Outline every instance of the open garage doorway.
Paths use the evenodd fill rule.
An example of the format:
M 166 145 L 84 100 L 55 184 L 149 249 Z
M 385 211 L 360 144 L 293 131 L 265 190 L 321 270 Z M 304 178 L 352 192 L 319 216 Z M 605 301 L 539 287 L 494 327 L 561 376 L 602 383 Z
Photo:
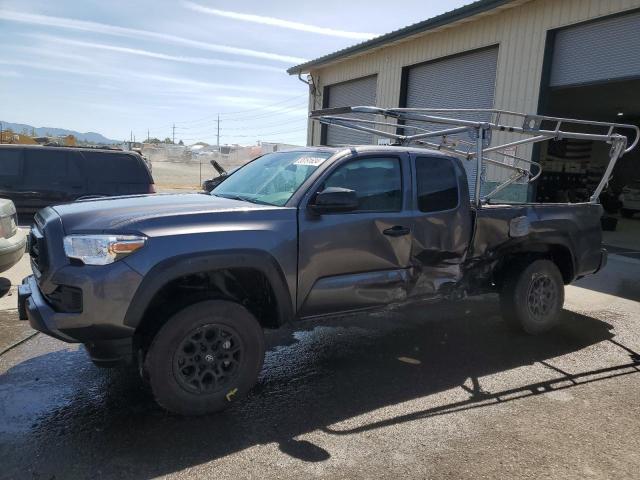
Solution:
M 550 32 L 539 113 L 552 116 L 640 125 L 640 57 L 637 53 L 640 49 L 640 11 Z M 601 142 L 563 140 L 556 142 L 545 142 L 539 146 L 538 157 L 543 167 L 543 173 L 536 186 L 534 195 L 537 201 L 552 202 L 586 202 L 605 171 L 609 158 L 609 146 Z M 618 160 L 607 188 L 602 193 L 600 200 L 605 210 L 605 243 L 613 250 L 640 258 L 640 240 L 640 147 Z

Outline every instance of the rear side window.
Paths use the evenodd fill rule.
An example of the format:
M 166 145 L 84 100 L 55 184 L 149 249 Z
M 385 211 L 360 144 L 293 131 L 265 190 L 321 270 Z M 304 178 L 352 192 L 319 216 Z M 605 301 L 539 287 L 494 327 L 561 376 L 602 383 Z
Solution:
M 448 158 L 430 157 L 417 157 L 416 162 L 418 207 L 421 212 L 434 212 L 452 209 L 457 207 L 458 203 L 458 183 L 455 169 L 453 163 Z
M 33 149 L 35 150 L 26 149 L 25 154 L 26 170 L 28 179 L 48 182 L 64 180 L 77 180 L 80 176 L 77 166 L 70 157 L 69 152 L 64 150 L 55 150 L 45 149 L 41 150 Z
M 131 155 L 116 153 L 92 152 L 83 152 L 85 159 L 87 173 L 92 180 L 108 183 L 150 183 L 149 175 L 142 161 Z
M 357 211 L 400 211 L 402 207 L 402 185 L 400 164 L 398 158 L 364 158 L 349 162 L 337 168 L 325 182 L 324 187 L 338 187 L 350 189 L 356 192 L 359 205 Z
M 6 177 L 7 176 L 19 176 L 22 156 L 22 149 L 0 149 L 0 176 Z

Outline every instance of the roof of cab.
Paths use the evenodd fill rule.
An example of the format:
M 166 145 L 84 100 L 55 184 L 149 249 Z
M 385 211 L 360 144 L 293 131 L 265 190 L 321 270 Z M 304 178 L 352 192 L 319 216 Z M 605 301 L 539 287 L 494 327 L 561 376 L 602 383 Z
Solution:
M 13 148 L 38 149 L 46 149 L 60 151 L 69 151 L 67 150 L 82 152 L 91 152 L 114 153 L 140 155 L 134 151 L 127 151 L 119 149 L 100 148 L 71 146 L 52 146 L 38 145 L 16 144 L 0 144 L 0 148 L 4 149 Z
M 298 151 L 302 152 L 306 151 L 313 152 L 317 151 L 328 152 L 335 154 L 348 153 L 346 152 L 359 153 L 381 153 L 385 154 L 400 153 L 404 153 L 423 154 L 428 153 L 428 155 L 433 156 L 452 158 L 452 155 L 436 150 L 423 147 L 409 146 L 370 145 L 344 145 L 346 146 L 332 147 L 323 146 L 311 147 L 305 147 L 297 149 L 287 150 L 290 151 Z

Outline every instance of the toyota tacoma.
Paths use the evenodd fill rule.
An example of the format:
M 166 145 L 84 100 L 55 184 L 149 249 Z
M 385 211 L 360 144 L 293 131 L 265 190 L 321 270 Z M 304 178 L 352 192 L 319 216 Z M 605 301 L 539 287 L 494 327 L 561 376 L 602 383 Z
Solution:
M 209 194 L 162 194 L 107 198 L 44 208 L 37 214 L 28 241 L 33 273 L 19 288 L 19 312 L 35 329 L 66 342 L 83 343 L 96 365 L 107 366 L 136 361 L 160 405 L 180 414 L 201 414 L 222 409 L 251 390 L 262 367 L 265 350 L 262 329 L 273 329 L 298 320 L 436 299 L 453 299 L 490 292 L 499 292 L 504 319 L 535 335 L 548 330 L 559 321 L 566 284 L 603 268 L 607 256 L 601 245 L 601 206 L 596 203 L 549 205 L 472 204 L 463 161 L 439 152 L 409 147 L 366 146 L 345 148 L 310 148 L 264 155 L 232 173 Z

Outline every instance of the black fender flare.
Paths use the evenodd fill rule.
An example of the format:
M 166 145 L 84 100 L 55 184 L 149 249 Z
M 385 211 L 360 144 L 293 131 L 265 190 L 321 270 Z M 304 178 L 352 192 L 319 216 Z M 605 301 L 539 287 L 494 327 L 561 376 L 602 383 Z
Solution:
M 567 284 L 572 282 L 576 278 L 578 266 L 578 261 L 575 255 L 575 251 L 569 241 L 561 236 L 554 236 L 537 236 L 533 238 L 525 238 L 520 242 L 509 247 L 500 252 L 500 257 L 511 256 L 517 259 L 517 256 L 524 253 L 533 253 L 546 254 L 555 250 L 559 250 L 567 254 L 569 271 L 566 276 L 563 271 L 563 278 Z M 562 266 L 558 265 L 559 269 Z
M 246 249 L 238 249 L 219 252 L 202 252 L 178 256 L 159 262 L 147 272 L 135 293 L 124 318 L 124 324 L 135 329 L 140 323 L 148 306 L 158 291 L 170 281 L 185 275 L 228 268 L 253 268 L 262 272 L 269 281 L 277 302 L 278 320 L 281 325 L 292 320 L 294 315 L 291 297 L 284 274 L 280 266 L 271 254 L 263 251 Z

